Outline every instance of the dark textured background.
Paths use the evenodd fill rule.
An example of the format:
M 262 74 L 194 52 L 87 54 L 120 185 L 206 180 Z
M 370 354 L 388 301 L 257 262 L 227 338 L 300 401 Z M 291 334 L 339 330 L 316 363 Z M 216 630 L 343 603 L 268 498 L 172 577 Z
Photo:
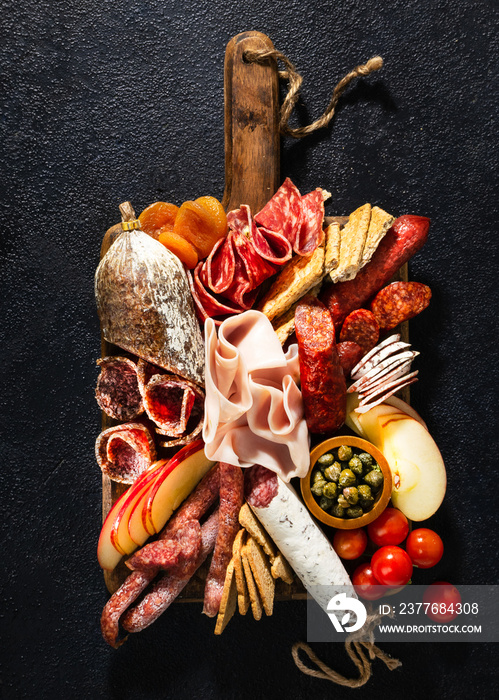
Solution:
M 0 482 L 3 504 L 1 635 L 2 698 L 174 698 L 337 697 L 493 697 L 498 686 L 495 646 L 462 644 L 384 645 L 404 665 L 393 673 L 376 661 L 373 680 L 361 691 L 350 691 L 300 674 L 289 655 L 292 643 L 305 637 L 305 603 L 282 603 L 268 620 L 235 617 L 220 639 L 213 636 L 213 621 L 200 615 L 200 605 L 175 605 L 158 623 L 114 652 L 100 638 L 99 615 L 107 597 L 95 553 L 100 521 L 100 475 L 92 452 L 101 419 L 93 398 L 100 334 L 93 300 L 93 276 L 103 232 L 118 219 L 118 203 L 130 198 L 138 211 L 157 198 L 175 202 L 223 191 L 223 59 L 226 42 L 241 30 L 256 29 L 267 33 L 306 78 L 296 121 L 303 124 L 321 114 L 338 79 L 355 65 L 379 53 L 386 60 L 383 70 L 349 88 L 332 127 L 301 142 L 283 142 L 282 169 L 304 192 L 321 184 L 334 194 L 326 213 L 346 213 L 368 200 L 394 213 L 420 213 L 432 217 L 430 241 L 410 265 L 410 277 L 432 286 L 431 308 L 411 323 L 411 340 L 419 352 L 420 381 L 412 389 L 413 404 L 423 415 L 446 460 L 449 478 L 448 496 L 431 522 L 444 538 L 446 552 L 437 569 L 418 577 L 419 583 L 441 578 L 457 583 L 497 583 L 496 500 L 488 490 L 496 482 L 497 411 L 493 380 L 497 330 L 497 208 L 496 165 L 497 21 L 492 0 L 433 0 L 313 2 L 141 1 L 2 1 L 2 228 L 1 270 L 2 422 Z M 341 645 L 316 645 L 316 651 L 335 668 L 350 675 L 353 671 Z

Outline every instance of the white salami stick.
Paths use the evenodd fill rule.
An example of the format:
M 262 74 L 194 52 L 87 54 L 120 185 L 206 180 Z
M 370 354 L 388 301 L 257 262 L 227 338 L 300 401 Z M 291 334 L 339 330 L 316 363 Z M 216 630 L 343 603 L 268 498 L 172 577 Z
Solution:
M 218 508 L 206 521 L 201 528 L 201 548 L 196 558 L 183 564 L 179 568 L 161 576 L 153 585 L 150 592 L 146 594 L 142 601 L 124 615 L 122 622 L 123 627 L 130 633 L 140 632 L 154 622 L 171 604 L 178 596 L 198 569 L 214 548 L 218 530 L 219 520 Z
M 348 575 L 341 561 L 328 540 L 312 518 L 292 487 L 264 468 L 257 465 L 257 474 L 250 477 L 250 486 L 247 501 L 251 508 L 307 590 L 322 608 L 326 610 L 334 588 L 338 587 L 349 596 L 357 597 Z

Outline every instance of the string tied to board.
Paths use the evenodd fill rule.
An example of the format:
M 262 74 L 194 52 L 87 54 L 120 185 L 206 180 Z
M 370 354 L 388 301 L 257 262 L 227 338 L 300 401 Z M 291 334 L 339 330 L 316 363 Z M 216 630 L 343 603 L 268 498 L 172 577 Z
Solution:
M 331 668 L 318 657 L 308 644 L 301 642 L 296 642 L 292 648 L 292 655 L 295 663 L 299 670 L 308 675 L 317 678 L 330 681 L 343 686 L 354 688 L 360 687 L 366 684 L 372 673 L 372 663 L 377 658 L 384 662 L 389 670 L 394 670 L 402 665 L 401 661 L 390 656 L 379 648 L 374 642 L 374 631 L 384 615 L 371 610 L 362 629 L 347 636 L 345 643 L 345 648 L 349 657 L 358 669 L 359 674 L 358 678 L 347 678 Z M 305 653 L 317 668 L 312 668 L 300 659 L 300 650 Z
M 282 53 L 274 49 L 248 50 L 244 51 L 244 59 L 249 62 L 262 62 L 271 59 L 282 62 L 287 69 L 278 71 L 279 77 L 288 81 L 288 91 L 281 107 L 279 128 L 281 133 L 299 139 L 329 124 L 334 116 L 337 104 L 342 94 L 350 83 L 358 77 L 365 77 L 383 67 L 383 59 L 379 56 L 375 56 L 365 63 L 357 66 L 340 80 L 334 89 L 329 103 L 326 109 L 318 119 L 306 126 L 293 128 L 289 126 L 289 120 L 298 98 L 303 79 L 292 62 Z

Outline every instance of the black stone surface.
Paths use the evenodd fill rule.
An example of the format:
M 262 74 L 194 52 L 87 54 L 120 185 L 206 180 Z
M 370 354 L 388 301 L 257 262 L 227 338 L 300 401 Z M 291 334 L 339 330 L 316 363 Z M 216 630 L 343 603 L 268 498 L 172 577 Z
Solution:
M 93 299 L 93 276 L 103 232 L 118 219 L 118 203 L 130 198 L 138 211 L 157 198 L 178 203 L 205 194 L 222 195 L 224 180 L 223 133 L 223 59 L 226 43 L 237 33 L 251 28 L 266 32 L 305 77 L 296 123 L 306 123 L 321 114 L 338 79 L 354 66 L 379 53 L 386 60 L 383 70 L 348 89 L 332 126 L 300 142 L 284 140 L 281 171 L 305 191 L 320 185 L 334 193 L 326 213 L 346 213 L 368 200 L 394 213 L 421 213 L 432 217 L 430 240 L 410 264 L 410 277 L 433 288 L 431 307 L 411 323 L 411 340 L 419 352 L 420 379 L 411 397 L 441 449 L 448 468 L 448 492 L 443 506 L 430 522 L 445 539 L 445 556 L 435 571 L 420 572 L 419 582 L 497 583 L 497 504 L 492 492 L 497 480 L 497 103 L 497 11 L 492 0 L 373 2 L 230 2 L 215 0 L 100 2 L 2 1 L 2 178 L 1 275 L 2 419 L 0 486 L 2 495 L 1 696 L 7 698 L 263 698 L 390 697 L 491 698 L 498 690 L 496 646 L 481 644 L 384 645 L 386 650 L 403 661 L 403 667 L 390 673 L 378 660 L 370 683 L 357 692 L 300 674 L 291 659 L 291 645 L 306 633 L 305 602 L 279 604 L 270 619 L 234 618 L 220 639 L 213 636 L 213 621 L 201 616 L 201 605 L 175 605 L 164 618 L 114 652 L 100 638 L 99 617 L 107 596 L 95 554 L 101 514 L 101 483 L 92 451 L 101 420 L 93 396 L 100 334 Z M 338 671 L 355 675 L 341 645 L 316 645 L 318 654 Z

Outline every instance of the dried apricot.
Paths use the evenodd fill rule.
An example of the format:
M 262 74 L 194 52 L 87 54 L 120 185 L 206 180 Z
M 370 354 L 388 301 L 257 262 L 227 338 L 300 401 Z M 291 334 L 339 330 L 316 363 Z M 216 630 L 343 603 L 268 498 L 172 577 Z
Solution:
M 175 220 L 174 227 L 175 233 L 189 241 L 196 250 L 200 259 L 204 258 L 209 254 L 215 243 L 221 236 L 219 234 L 219 225 L 216 219 L 208 209 L 197 202 L 191 201 L 186 201 L 181 206 Z
M 158 238 L 159 230 L 164 226 L 168 224 L 174 224 L 179 208 L 174 204 L 163 202 L 155 202 L 142 211 L 139 217 L 142 230 L 155 238 Z
M 227 217 L 224 209 L 221 203 L 215 197 L 209 196 L 204 196 L 196 199 L 195 202 L 202 205 L 204 207 L 211 213 L 216 222 L 218 238 L 226 237 L 227 231 Z
M 198 261 L 198 254 L 192 245 L 184 238 L 174 232 L 172 224 L 168 224 L 159 229 L 159 236 L 158 241 L 174 254 L 185 264 L 188 269 L 193 269 L 196 265 Z

